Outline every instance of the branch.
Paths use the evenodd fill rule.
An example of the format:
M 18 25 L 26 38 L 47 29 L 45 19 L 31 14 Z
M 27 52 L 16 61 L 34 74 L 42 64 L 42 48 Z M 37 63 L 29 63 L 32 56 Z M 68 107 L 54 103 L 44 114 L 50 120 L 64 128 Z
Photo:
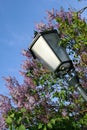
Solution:
M 87 10 L 87 6 L 83 8 L 76 13 L 78 14 L 82 14 L 85 10 L 86 8 Z

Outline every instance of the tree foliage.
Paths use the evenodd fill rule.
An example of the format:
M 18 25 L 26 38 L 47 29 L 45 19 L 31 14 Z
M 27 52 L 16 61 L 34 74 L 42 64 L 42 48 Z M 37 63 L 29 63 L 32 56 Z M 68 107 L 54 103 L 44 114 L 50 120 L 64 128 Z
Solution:
M 11 130 L 50 130 L 50 129 L 55 130 L 74 130 L 72 129 L 77 130 L 87 129 L 87 104 L 83 99 L 77 90 L 74 86 L 70 86 L 67 81 L 64 80 L 57 76 L 56 73 L 51 72 L 36 59 L 33 58 L 29 50 L 24 50 L 22 55 L 26 56 L 26 60 L 22 66 L 23 70 L 23 71 L 20 72 L 24 78 L 24 80 L 23 84 L 19 84 L 19 83 L 15 77 L 5 77 L 6 85 L 9 90 L 11 98 L 7 97 L 3 95 L 0 95 L 0 130 L 4 130 L 8 128 Z M 61 10 L 59 11 L 53 9 L 52 11 L 47 11 L 47 24 L 43 23 L 42 22 L 36 25 L 36 30 L 34 31 L 46 31 L 52 29 L 57 29 L 59 33 L 60 39 L 60 40 L 59 44 L 64 47 L 66 48 L 67 53 L 68 53 L 79 76 L 80 82 L 83 88 L 87 91 L 87 35 L 87 24 L 85 19 L 82 19 L 80 13 L 75 12 L 69 9 L 66 13 L 61 7 Z

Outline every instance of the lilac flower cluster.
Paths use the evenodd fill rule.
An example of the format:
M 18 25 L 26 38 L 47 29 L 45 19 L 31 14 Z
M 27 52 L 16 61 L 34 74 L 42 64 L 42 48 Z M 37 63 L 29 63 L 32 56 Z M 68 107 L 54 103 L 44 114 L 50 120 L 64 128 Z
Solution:
M 27 77 L 25 78 L 24 83 L 25 84 L 20 85 L 14 76 L 13 78 L 11 77 L 6 77 L 8 78 L 3 78 L 6 80 L 8 89 L 9 89 L 10 95 L 12 96 L 12 100 L 18 108 L 23 108 L 24 107 L 29 110 L 32 109 L 33 106 L 35 102 L 35 98 L 34 97 L 30 95 L 29 90 L 30 88 L 31 90 L 31 85 L 33 89 L 34 84 L 33 84 L 31 79 Z
M 62 7 L 60 11 L 52 9 L 54 10 L 50 11 L 47 11 L 47 13 L 48 21 L 53 22 L 51 21 L 57 18 L 61 18 L 62 20 L 63 21 L 68 20 L 69 24 L 73 23 L 72 22 L 73 16 L 73 12 L 70 10 L 67 12 L 66 13 Z
M 46 24 L 45 24 L 42 22 L 41 22 L 38 24 L 36 24 L 36 30 L 41 31 L 47 30 L 50 29 L 55 29 L 53 28 L 58 29 L 61 23 L 56 22 L 57 17 L 58 18 L 61 18 L 63 23 L 65 21 L 67 20 L 68 22 L 68 24 L 72 24 L 73 17 L 73 13 L 70 9 L 68 12 L 65 12 L 61 7 L 61 10 L 60 11 L 56 10 L 54 10 L 54 8 L 50 11 L 46 11 L 47 13 L 47 19 L 48 23 Z
M 11 111 L 11 102 L 9 98 L 0 94 L 0 130 L 6 130 L 7 126 L 6 121 L 5 123 L 5 118 L 4 118 L 8 113 L 10 109 Z

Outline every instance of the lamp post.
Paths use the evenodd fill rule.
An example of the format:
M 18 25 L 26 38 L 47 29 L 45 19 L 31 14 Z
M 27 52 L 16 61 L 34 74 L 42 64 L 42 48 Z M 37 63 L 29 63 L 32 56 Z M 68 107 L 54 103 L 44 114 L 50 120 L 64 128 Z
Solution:
M 64 48 L 59 45 L 58 46 L 59 39 L 60 41 L 59 36 L 57 30 L 50 30 L 52 31 L 48 31 L 37 33 L 37 34 L 34 38 L 31 45 L 30 45 L 29 49 L 34 57 L 34 58 L 38 58 L 42 63 L 43 64 L 47 66 L 51 71 L 56 72 L 57 72 L 59 76 L 64 76 L 62 75 L 69 73 L 67 74 L 71 75 L 71 71 L 73 70 L 74 75 L 69 77 L 68 81 L 70 85 L 74 85 L 78 89 L 80 93 L 87 102 L 87 97 L 86 93 L 82 88 L 79 82 L 79 80 L 74 68 L 72 62 L 69 57 L 67 53 L 66 52 L 65 48 Z

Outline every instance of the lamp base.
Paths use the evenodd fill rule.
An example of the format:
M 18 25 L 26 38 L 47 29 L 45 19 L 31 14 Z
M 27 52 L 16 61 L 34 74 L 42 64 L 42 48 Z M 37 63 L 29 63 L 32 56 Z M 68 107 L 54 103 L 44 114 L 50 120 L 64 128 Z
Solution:
M 70 71 L 73 67 L 72 61 L 70 60 L 68 61 L 63 61 L 58 67 L 55 72 L 57 72 L 59 77 L 60 77 L 68 73 L 69 71 L 70 73 Z

